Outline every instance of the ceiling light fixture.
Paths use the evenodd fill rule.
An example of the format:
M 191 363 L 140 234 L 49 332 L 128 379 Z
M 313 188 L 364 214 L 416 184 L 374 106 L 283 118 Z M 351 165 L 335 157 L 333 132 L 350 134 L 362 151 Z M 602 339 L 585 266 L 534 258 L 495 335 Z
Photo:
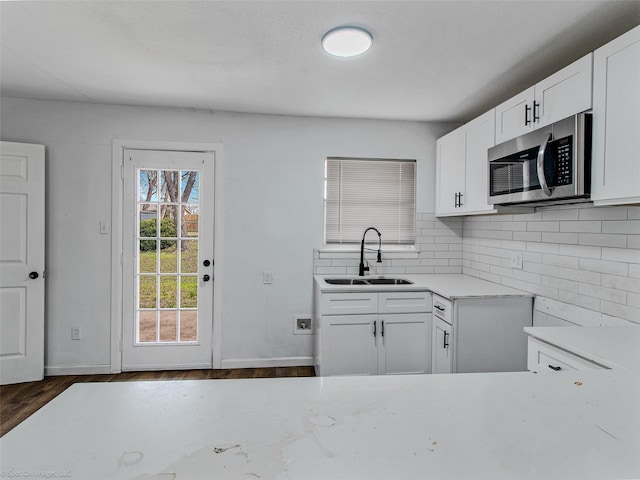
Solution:
M 325 51 L 333 56 L 344 57 L 351 57 L 363 54 L 371 48 L 372 44 L 372 37 L 370 33 L 363 29 L 356 27 L 338 27 L 327 32 L 322 39 L 322 46 Z

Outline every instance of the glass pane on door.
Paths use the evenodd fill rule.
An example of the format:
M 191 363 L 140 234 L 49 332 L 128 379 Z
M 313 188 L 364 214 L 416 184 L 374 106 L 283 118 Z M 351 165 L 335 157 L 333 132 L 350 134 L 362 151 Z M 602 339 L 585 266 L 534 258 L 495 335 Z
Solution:
M 138 247 L 136 343 L 169 343 L 196 342 L 198 338 L 198 290 L 199 200 L 200 176 L 198 171 L 138 169 L 138 237 L 135 241 Z

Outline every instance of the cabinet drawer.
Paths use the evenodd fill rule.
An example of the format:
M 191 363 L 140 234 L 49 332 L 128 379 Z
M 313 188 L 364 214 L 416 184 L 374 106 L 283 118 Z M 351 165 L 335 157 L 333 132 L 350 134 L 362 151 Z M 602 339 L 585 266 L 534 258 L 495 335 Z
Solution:
M 379 294 L 378 313 L 415 313 L 430 312 L 432 308 L 432 304 L 431 293 L 427 292 L 382 292 Z
M 528 358 L 527 367 L 530 371 L 545 372 L 576 370 L 586 370 L 603 369 L 604 367 L 546 343 L 534 338 L 529 337 L 528 342 Z
M 434 315 L 446 321 L 447 323 L 452 324 L 452 301 L 438 295 L 433 294 L 433 309 Z
M 367 314 L 372 313 L 377 313 L 378 309 L 378 293 L 363 292 L 361 293 L 332 293 L 322 294 L 321 301 L 321 311 L 323 315 Z

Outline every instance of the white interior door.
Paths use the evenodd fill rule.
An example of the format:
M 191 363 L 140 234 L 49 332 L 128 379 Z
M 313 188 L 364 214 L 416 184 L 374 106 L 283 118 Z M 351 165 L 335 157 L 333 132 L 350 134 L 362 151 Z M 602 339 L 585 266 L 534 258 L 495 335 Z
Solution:
M 44 146 L 0 141 L 0 376 L 0 383 L 5 384 L 42 380 L 44 371 L 44 309 L 45 225 L 44 220 L 45 186 Z
M 141 150 L 124 150 L 123 301 L 123 337 L 122 370 L 144 370 L 212 368 L 213 283 L 214 279 L 214 153 Z

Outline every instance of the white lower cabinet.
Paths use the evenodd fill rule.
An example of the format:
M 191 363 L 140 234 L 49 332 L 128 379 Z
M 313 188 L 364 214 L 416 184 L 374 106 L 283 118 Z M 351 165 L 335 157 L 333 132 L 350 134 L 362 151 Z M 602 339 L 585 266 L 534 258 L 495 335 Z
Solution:
M 603 369 L 604 367 L 558 347 L 532 337 L 528 337 L 528 352 L 527 369 L 533 372 L 556 372 L 582 370 L 590 370 Z
M 452 337 L 452 326 L 440 318 L 434 317 L 432 339 L 432 373 L 436 374 L 443 373 L 453 373 L 453 359 L 452 350 L 450 342 Z
M 433 307 L 434 317 L 432 331 L 432 373 L 467 373 L 523 371 L 527 370 L 527 337 L 523 328 L 532 326 L 532 298 L 528 296 L 516 297 L 490 297 L 456 298 L 452 300 L 433 294 Z
M 431 294 L 427 292 L 388 292 L 372 293 L 365 294 L 351 293 L 323 294 L 321 303 L 330 314 L 321 313 L 319 329 L 317 329 L 317 357 L 316 374 L 321 376 L 354 375 L 407 374 L 429 373 L 431 369 Z M 360 312 L 368 302 L 368 313 Z M 358 313 L 348 314 L 355 309 Z

